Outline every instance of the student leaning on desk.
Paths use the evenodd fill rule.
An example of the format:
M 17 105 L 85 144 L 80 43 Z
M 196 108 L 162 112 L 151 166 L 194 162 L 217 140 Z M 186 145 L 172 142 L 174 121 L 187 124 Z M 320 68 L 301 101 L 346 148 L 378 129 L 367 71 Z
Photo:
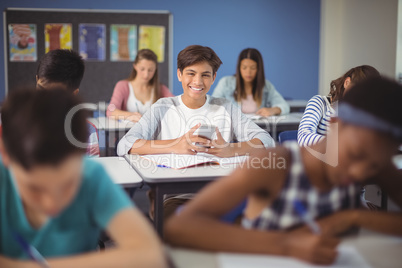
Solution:
M 248 154 L 271 147 L 275 146 L 275 143 L 268 133 L 264 131 L 243 114 L 237 106 L 227 100 L 212 97 L 207 94 L 216 77 L 217 71 L 222 63 L 220 59 L 211 48 L 198 45 L 193 45 L 185 48 L 177 56 L 177 76 L 183 87 L 183 94 L 179 96 L 160 99 L 145 113 L 141 119 L 120 141 L 117 148 L 117 153 L 121 156 L 128 153 L 135 154 L 163 154 L 170 153 L 195 155 L 199 152 L 204 152 L 221 157 L 229 157 Z M 201 136 L 196 133 L 201 124 L 216 128 L 214 136 L 211 140 Z M 150 197 L 152 203 L 152 191 Z M 183 202 L 188 200 L 182 198 Z M 152 209 L 150 213 L 152 219 Z
M 2 128 L 0 146 L 0 268 L 35 267 L 89 267 L 166 267 L 161 245 L 149 224 L 137 209 L 132 207 L 131 202 L 121 188 L 113 183 L 101 165 L 89 159 L 83 159 L 85 148 L 76 146 L 75 140 L 85 144 L 89 135 L 86 126 L 86 111 L 80 110 L 71 117 L 70 110 L 80 104 L 76 97 L 62 88 L 35 91 L 31 89 L 19 90 L 9 94 L 1 109 Z M 95 252 L 101 230 L 106 230 L 116 243 L 116 248 L 103 252 Z M 69 132 L 65 132 L 65 122 L 71 122 L 68 128 Z M 41 254 L 45 259 L 37 258 Z M 39 252 L 35 254 L 33 247 Z
M 82 78 L 83 79 L 85 68 L 85 64 L 81 56 L 76 52 L 72 50 L 62 49 L 57 49 L 47 52 L 40 60 L 37 68 L 36 79 L 36 89 L 42 89 L 49 90 L 55 87 L 61 87 L 75 95 L 79 93 L 79 89 Z M 88 121 L 87 126 L 90 132 L 87 144 L 87 155 L 94 156 L 100 156 L 99 139 L 95 126 Z
M 171 97 L 173 95 L 165 85 L 159 83 L 158 65 L 157 56 L 151 49 L 141 49 L 138 52 L 133 64 L 133 67 L 130 75 L 126 80 L 122 80 L 117 83 L 114 89 L 112 97 L 106 113 L 108 117 L 119 119 L 126 119 L 135 122 L 139 121 L 141 117 L 150 107 L 154 103 L 161 97 Z
M 283 115 L 289 113 L 290 108 L 288 104 L 270 81 L 265 79 L 263 60 L 261 54 L 257 49 L 251 48 L 246 48 L 239 55 L 236 70 L 236 74 L 233 76 L 226 76 L 220 79 L 214 91 L 212 96 L 219 98 L 224 98 L 230 100 L 240 106 L 243 113 L 248 113 L 255 114 L 262 116 Z
M 222 157 L 227 157 L 246 154 L 257 150 L 275 146 L 274 142 L 270 135 L 259 127 L 244 115 L 237 106 L 224 99 L 213 98 L 207 94 L 216 77 L 216 73 L 222 62 L 211 48 L 197 45 L 192 45 L 182 50 L 177 56 L 177 76 L 183 87 L 183 94 L 179 96 L 159 99 L 142 117 L 119 142 L 117 150 L 118 155 L 122 156 L 128 153 L 135 154 L 161 154 L 165 153 L 192 154 L 199 152 L 205 152 Z M 201 124 L 216 126 L 215 139 L 210 140 L 194 134 Z M 239 143 L 230 143 L 235 140 Z
M 171 218 L 165 226 L 165 240 L 175 245 L 208 250 L 273 254 L 291 256 L 315 263 L 329 264 L 333 262 L 337 254 L 338 235 L 353 227 L 362 227 L 376 231 L 402 236 L 402 212 L 369 211 L 361 208 L 359 199 L 361 185 L 376 184 L 402 209 L 402 171 L 397 169 L 392 162 L 392 156 L 396 153 L 402 139 L 402 107 L 399 102 L 402 98 L 402 86 L 393 81 L 378 77 L 364 81 L 353 86 L 338 106 L 338 117 L 332 119 L 331 130 L 323 141 L 311 147 L 299 147 L 296 142 L 285 143 L 285 146 L 269 150 L 254 158 L 227 177 L 217 180 L 206 187 L 176 215 Z M 223 223 L 220 219 L 223 215 L 234 208 L 246 198 L 248 202 L 242 218 L 242 227 Z M 302 216 L 298 214 L 296 202 L 306 208 Z M 276 160 L 276 166 L 266 166 L 273 156 Z M 303 225 L 307 221 L 316 234 Z M 317 220 L 318 228 L 314 224 L 313 220 Z

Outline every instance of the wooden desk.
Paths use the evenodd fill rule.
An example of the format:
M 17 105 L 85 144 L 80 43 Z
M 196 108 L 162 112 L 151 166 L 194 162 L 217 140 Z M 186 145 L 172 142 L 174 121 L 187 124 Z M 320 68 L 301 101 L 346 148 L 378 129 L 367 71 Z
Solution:
M 283 131 L 292 130 L 297 130 L 300 122 L 303 115 L 303 113 L 291 113 L 287 115 L 264 117 L 257 119 L 253 119 L 253 123 L 254 122 L 259 126 L 264 129 L 271 134 L 272 138 L 276 141 L 278 140 L 278 134 Z
M 138 155 L 125 155 L 126 159 L 142 178 L 146 184 L 155 189 L 155 205 L 154 209 L 155 215 L 154 221 L 155 227 L 161 238 L 163 234 L 163 200 L 165 194 L 171 194 L 194 193 L 199 191 L 204 186 L 211 181 L 219 177 L 229 175 L 236 167 L 236 165 L 207 165 L 178 170 L 158 167 L 155 163 Z
M 103 165 L 106 170 L 110 176 L 114 183 L 118 184 L 125 188 L 141 187 L 143 183 L 142 179 L 134 169 L 129 164 L 124 157 L 103 157 L 95 158 L 91 158 L 91 159 Z
M 105 145 L 105 151 L 101 152 L 101 156 L 115 156 L 115 146 L 116 138 L 119 139 L 129 130 L 133 127 L 135 123 L 130 121 L 122 120 L 116 120 L 106 117 L 98 117 L 96 118 L 91 118 L 87 119 L 98 129 L 100 140 L 102 136 L 103 138 L 99 142 L 100 145 L 103 144 Z
M 355 247 L 360 254 L 371 267 L 387 267 L 392 268 L 397 267 L 401 267 L 402 261 L 402 238 L 384 235 L 366 230 L 361 230 L 359 235 L 345 238 L 341 243 L 341 245 L 351 246 Z M 218 254 L 209 252 L 177 248 L 172 248 L 168 247 L 167 250 L 172 259 L 176 268 L 220 268 L 218 262 Z M 251 262 L 248 267 L 253 267 Z M 248 255 L 238 254 L 240 256 L 246 256 Z M 254 255 L 258 257 L 262 255 Z M 310 267 L 307 264 L 306 267 Z M 317 267 L 312 265 L 311 267 Z

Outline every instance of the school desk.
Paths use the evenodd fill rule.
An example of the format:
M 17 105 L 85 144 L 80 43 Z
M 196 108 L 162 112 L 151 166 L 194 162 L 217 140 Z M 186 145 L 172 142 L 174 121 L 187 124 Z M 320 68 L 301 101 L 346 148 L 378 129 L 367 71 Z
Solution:
M 307 105 L 308 101 L 306 100 L 298 100 L 294 99 L 296 100 L 286 100 L 290 107 L 290 111 L 291 113 L 296 112 L 304 112 L 305 108 Z
M 340 245 L 343 248 L 348 248 L 358 252 L 357 258 L 362 256 L 364 262 L 370 267 L 387 267 L 392 268 L 401 267 L 402 261 L 402 237 L 389 236 L 366 230 L 360 230 L 359 234 L 346 237 L 342 241 Z M 167 250 L 176 268 L 203 268 L 244 267 L 246 268 L 261 267 L 260 265 L 274 262 L 277 256 L 262 255 L 238 254 L 215 253 L 203 251 L 167 247 Z M 343 266 L 314 266 L 304 262 L 298 262 L 299 265 L 291 267 L 322 267 L 331 268 L 331 267 L 346 268 Z M 232 260 L 236 263 L 229 264 L 227 259 L 233 256 Z M 266 265 L 262 267 L 285 267 L 280 265 L 272 266 Z M 245 267 L 240 265 L 244 262 L 248 263 Z M 289 261 L 290 258 L 285 258 L 285 261 Z M 360 268 L 362 266 L 353 266 Z M 225 258 L 225 263 L 222 259 Z
M 297 130 L 303 115 L 303 113 L 290 113 L 287 115 L 274 116 L 266 117 L 256 117 L 252 116 L 251 119 L 259 126 L 271 134 L 272 138 L 276 141 L 278 141 L 278 133 L 284 131 L 293 130 Z
M 171 194 L 194 193 L 198 191 L 209 182 L 219 177 L 228 175 L 236 168 L 236 164 L 224 165 L 207 165 L 182 169 L 174 169 L 161 167 L 157 167 L 156 163 L 137 155 L 125 155 L 125 158 L 141 177 L 146 184 L 155 189 L 154 220 L 155 228 L 162 238 L 163 230 L 163 199 L 165 194 Z
M 142 178 L 138 174 L 129 164 L 124 157 L 93 157 L 91 159 L 103 165 L 103 166 L 113 181 L 115 183 L 120 185 L 125 188 L 137 188 L 142 186 L 143 182 Z
M 120 139 L 126 132 L 128 132 L 135 123 L 130 121 L 124 120 L 115 120 L 108 117 L 94 117 L 88 119 L 98 130 L 100 139 L 99 143 L 101 147 L 104 143 L 105 148 L 105 152 L 101 152 L 101 156 L 114 156 L 116 155 L 115 151 L 115 147 L 116 141 Z

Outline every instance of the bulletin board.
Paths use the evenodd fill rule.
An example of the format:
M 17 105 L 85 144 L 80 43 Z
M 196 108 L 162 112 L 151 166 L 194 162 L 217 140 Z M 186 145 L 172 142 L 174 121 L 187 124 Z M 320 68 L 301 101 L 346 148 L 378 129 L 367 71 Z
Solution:
M 119 81 L 128 77 L 132 69 L 132 63 L 137 51 L 142 48 L 150 48 L 158 55 L 159 80 L 172 90 L 172 70 L 173 66 L 172 57 L 172 32 L 173 18 L 171 13 L 167 11 L 108 10 L 54 9 L 32 9 L 11 8 L 4 10 L 5 83 L 6 93 L 26 85 L 34 86 L 37 67 L 40 59 L 46 52 L 55 48 L 67 48 L 79 52 L 85 59 L 85 74 L 80 86 L 80 94 L 85 101 L 94 103 L 110 101 L 115 84 Z

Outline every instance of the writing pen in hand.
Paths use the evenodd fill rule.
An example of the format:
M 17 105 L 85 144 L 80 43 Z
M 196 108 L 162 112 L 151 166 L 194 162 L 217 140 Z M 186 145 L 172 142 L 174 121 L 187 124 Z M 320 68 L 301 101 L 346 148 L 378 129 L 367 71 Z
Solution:
M 320 234 L 321 232 L 321 230 L 319 226 L 314 220 L 311 216 L 312 215 L 308 214 L 307 210 L 303 204 L 298 200 L 295 200 L 294 202 L 294 206 L 296 211 L 304 222 L 310 229 L 314 234 Z
M 12 233 L 12 234 L 15 240 L 16 240 L 23 250 L 29 257 L 32 260 L 39 264 L 41 268 L 50 268 L 50 267 L 44 257 L 40 254 L 36 248 L 26 242 L 22 236 L 15 232 Z

